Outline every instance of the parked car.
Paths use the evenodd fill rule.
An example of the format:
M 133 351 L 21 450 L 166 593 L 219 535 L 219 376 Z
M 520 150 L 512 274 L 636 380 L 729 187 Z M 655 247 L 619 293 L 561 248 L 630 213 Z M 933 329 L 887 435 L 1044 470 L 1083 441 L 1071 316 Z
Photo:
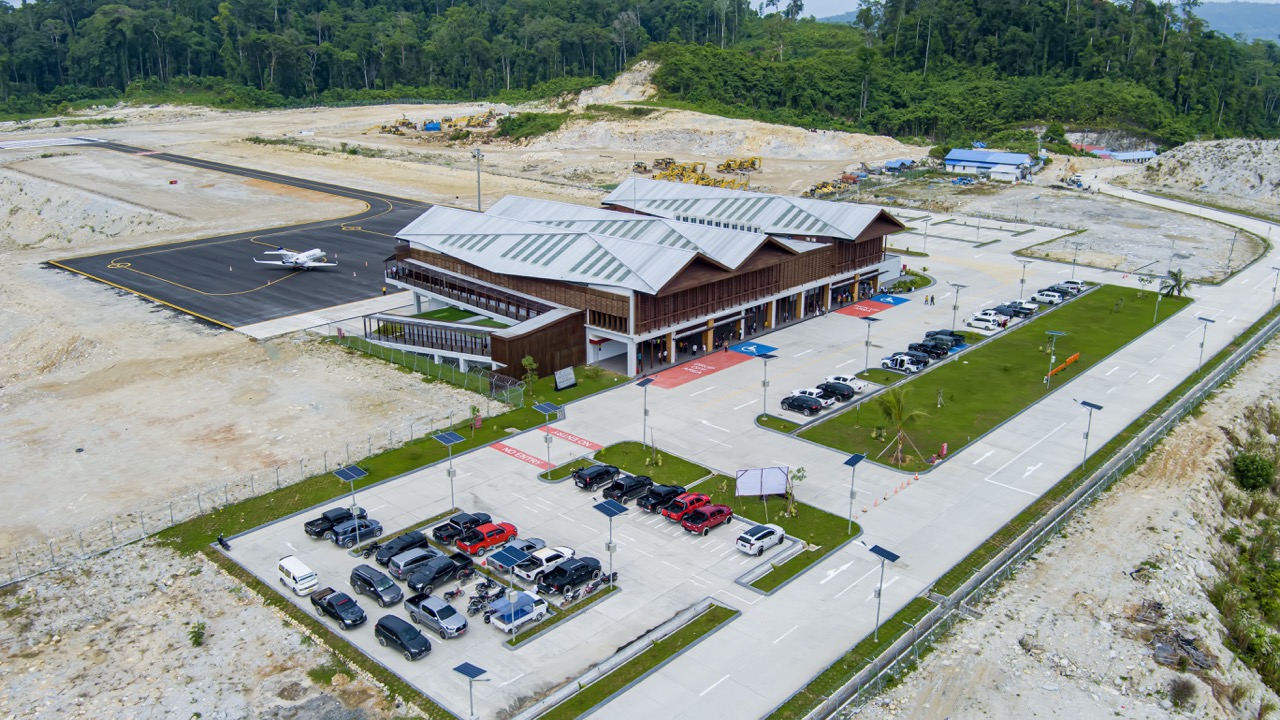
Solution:
M 1022 309 L 1003 304 L 1002 304 L 994 307 L 992 311 L 1000 316 L 1000 318 L 1010 320 L 1021 317 Z
M 824 382 L 831 383 L 839 383 L 847 385 L 853 389 L 855 393 L 862 393 L 866 388 L 866 383 L 863 381 L 853 376 L 843 375 L 833 375 L 825 377 Z
M 822 410 L 824 406 L 820 400 L 811 397 L 799 395 L 792 395 L 782 399 L 781 406 L 784 409 L 796 411 L 806 416 L 811 416 Z
M 987 318 L 998 322 L 1002 322 L 1006 316 L 993 309 L 985 309 L 974 314 L 971 318 Z
M 330 538 L 333 543 L 341 547 L 350 549 L 360 542 L 381 536 L 384 531 L 379 521 L 367 519 L 353 519 L 334 526 L 330 532 Z
M 351 629 L 363 624 L 367 619 L 366 614 L 351 597 L 332 588 L 326 588 L 311 594 L 311 601 L 318 614 L 322 616 L 328 615 L 338 621 L 341 627 L 345 629 Z
M 603 491 L 603 497 L 617 501 L 624 504 L 628 500 L 637 498 L 647 493 L 653 482 L 651 477 L 640 475 L 634 476 L 624 476 L 615 481 Z
M 1088 287 L 1087 283 L 1081 280 L 1064 280 L 1057 284 L 1067 287 L 1074 288 L 1077 294 L 1084 291 Z
M 299 596 L 306 595 L 313 592 L 318 586 L 318 579 L 316 574 L 296 557 L 292 555 L 281 557 L 278 564 L 278 574 L 281 584 Z
M 923 352 L 908 350 L 894 353 L 891 357 L 905 356 L 914 361 L 923 368 L 927 367 L 931 363 L 934 358 Z
M 304 523 L 304 530 L 309 537 L 330 539 L 330 532 L 334 526 L 355 519 L 362 519 L 366 517 L 366 511 L 361 507 L 349 508 L 344 507 L 327 510 L 319 517 Z
M 654 485 L 648 489 L 648 493 L 637 500 L 636 506 L 650 513 L 658 513 L 675 498 L 687 491 L 683 486 L 673 485 Z
M 433 630 L 443 639 L 461 636 L 467 629 L 468 625 L 465 616 L 441 598 L 425 593 L 418 593 L 406 600 L 404 606 L 408 612 L 411 622 L 423 625 Z
M 1072 297 L 1080 293 L 1083 288 L 1072 285 L 1065 284 L 1069 281 L 1065 281 L 1050 286 L 1047 290 L 1057 293 L 1066 297 Z
M 1034 307 L 1020 302 L 1009 302 L 998 306 L 994 309 L 1009 317 L 1024 318 L 1029 317 L 1034 314 Z
M 572 548 L 564 547 L 556 547 L 554 548 L 545 548 L 534 552 L 525 560 L 517 564 L 513 573 L 522 579 L 536 583 L 540 582 L 544 574 L 553 570 L 565 561 L 574 558 L 576 553 Z
M 981 330 L 996 330 L 1001 329 L 1002 321 L 996 320 L 990 317 L 983 316 L 981 317 L 971 317 L 965 322 L 966 326 Z
M 532 553 L 546 547 L 545 541 L 539 538 L 516 538 L 509 541 L 506 546 L 507 549 L 517 549 L 527 553 Z M 500 560 L 500 554 L 495 554 L 486 561 L 487 567 L 496 572 L 503 573 L 507 573 L 513 568 Z
M 767 548 L 779 545 L 785 540 L 785 533 L 781 527 L 771 524 L 756 525 L 742 532 L 735 542 L 735 546 L 741 551 L 750 555 L 761 556 Z
M 663 516 L 675 522 L 681 522 L 687 514 L 710 503 L 710 497 L 704 494 L 693 492 L 686 492 L 675 499 L 662 510 Z
M 589 467 L 574 470 L 572 476 L 577 487 L 591 491 L 595 490 L 612 482 L 620 477 L 620 471 L 617 467 L 609 465 L 594 465 Z
M 948 329 L 936 330 L 926 331 L 925 336 L 926 339 L 933 339 L 947 342 L 949 346 L 954 346 L 966 343 L 967 336 L 963 333 Z
M 485 621 L 491 623 L 496 628 L 506 633 L 514 634 L 525 624 L 537 622 L 543 619 L 549 610 L 547 601 L 530 592 L 523 591 L 518 593 L 511 599 L 502 598 L 491 604 L 492 614 L 485 614 Z
M 378 550 L 374 557 L 376 562 L 385 567 L 394 556 L 412 549 L 429 546 L 429 542 L 425 534 L 420 531 L 411 531 L 388 541 Z
M 1063 302 L 1063 296 L 1055 292 L 1043 290 L 1033 295 L 1031 300 L 1041 304 L 1056 305 Z
M 432 529 L 432 537 L 439 543 L 443 545 L 450 545 L 463 533 L 479 525 L 491 522 L 491 516 L 486 513 L 457 513 L 449 518 L 446 522 Z
M 472 555 L 484 556 L 488 549 L 499 547 L 517 536 L 518 532 L 515 526 L 509 523 L 490 523 L 479 526 L 467 532 L 455 541 L 455 545 L 462 551 Z
M 855 390 L 847 384 L 835 382 L 825 382 L 816 386 L 825 396 L 833 398 L 841 402 L 851 400 L 855 394 Z
M 719 525 L 731 523 L 733 516 L 732 509 L 725 505 L 707 505 L 689 512 L 681 521 L 682 527 L 688 532 L 705 536 L 709 533 L 709 530 Z
M 601 576 L 601 565 L 597 559 L 589 557 L 567 559 L 553 570 L 545 574 L 541 582 L 537 583 L 537 592 L 544 594 L 558 594 L 563 593 L 591 580 L 598 580 Z
M 835 404 L 836 399 L 830 396 L 817 388 L 804 388 L 791 391 L 793 396 L 804 396 L 813 398 L 819 401 L 823 408 L 830 407 Z
M 421 547 L 412 549 L 393 557 L 388 564 L 388 571 L 395 579 L 406 580 L 423 565 L 432 559 L 441 556 L 441 552 L 432 547 Z
M 428 654 L 431 650 L 430 642 L 416 627 L 404 620 L 394 615 L 385 615 L 376 622 L 374 632 L 375 636 L 380 645 L 393 648 L 401 652 L 407 661 L 414 661 Z
M 1039 305 L 1022 300 L 1010 300 L 1004 304 L 1016 309 L 1021 308 L 1025 314 L 1021 317 L 1029 317 L 1039 310 Z
M 386 574 L 367 564 L 361 564 L 353 568 L 349 579 L 349 583 L 357 595 L 368 595 L 384 608 L 395 604 L 403 599 L 403 591 Z
M 911 343 L 908 347 L 908 352 L 924 355 L 929 359 L 945 358 L 949 353 L 949 350 L 941 345 L 930 342 L 921 342 L 919 343 Z
M 909 374 L 913 374 L 918 372 L 924 368 L 909 357 L 902 355 L 896 355 L 882 359 L 881 366 L 884 369 L 897 371 Z
M 459 572 L 472 566 L 473 562 L 469 556 L 463 553 L 458 552 L 447 556 L 437 556 L 417 566 L 413 572 L 408 575 L 406 583 L 412 591 L 430 594 L 436 589 L 456 577 Z

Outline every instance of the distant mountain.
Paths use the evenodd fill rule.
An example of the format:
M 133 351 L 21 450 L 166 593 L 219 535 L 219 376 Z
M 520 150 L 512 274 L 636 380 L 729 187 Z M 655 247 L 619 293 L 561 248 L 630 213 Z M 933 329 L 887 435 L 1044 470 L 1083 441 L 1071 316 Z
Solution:
M 1276 41 L 1280 33 L 1280 4 L 1248 2 L 1205 2 L 1192 12 L 1205 20 L 1212 29 L 1230 37 L 1240 34 L 1247 38 Z
M 829 23 L 848 24 L 852 24 L 856 22 L 856 11 L 850 11 L 837 15 L 823 18 L 819 18 L 817 22 Z

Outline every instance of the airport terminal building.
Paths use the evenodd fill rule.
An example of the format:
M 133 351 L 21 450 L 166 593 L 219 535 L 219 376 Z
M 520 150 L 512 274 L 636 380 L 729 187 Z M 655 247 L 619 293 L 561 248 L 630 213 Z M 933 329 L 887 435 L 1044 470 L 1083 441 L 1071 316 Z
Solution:
M 438 206 L 430 208 L 396 235 L 400 242 L 386 264 L 387 284 L 413 291 L 417 311 L 452 306 L 484 315 L 502 328 L 384 314 L 365 317 L 365 338 L 380 344 L 493 369 L 517 378 L 525 373 L 520 359 L 533 356 L 542 375 L 564 367 L 593 363 L 634 376 L 854 301 L 901 276 L 900 259 L 885 252 L 886 237 L 906 227 L 880 208 L 644 179 L 628 178 L 596 208 L 510 195 L 482 213 Z

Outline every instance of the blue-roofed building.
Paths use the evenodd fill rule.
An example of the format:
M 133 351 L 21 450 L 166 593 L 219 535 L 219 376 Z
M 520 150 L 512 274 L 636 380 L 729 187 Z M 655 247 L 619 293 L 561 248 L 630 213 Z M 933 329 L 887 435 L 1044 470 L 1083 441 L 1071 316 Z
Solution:
M 1111 153 L 1111 159 L 1131 164 L 1145 164 L 1156 157 L 1156 152 L 1149 150 L 1129 152 L 1115 152 Z
M 907 159 L 895 159 L 887 161 L 883 164 L 883 169 L 888 172 L 898 172 L 910 169 L 915 164 L 913 160 Z
M 1025 179 L 1039 164 L 1025 153 L 1014 153 L 984 150 L 952 149 L 944 159 L 945 170 L 949 172 L 964 174 L 989 175 L 991 171 L 999 166 L 1010 166 L 1018 168 L 1018 179 Z

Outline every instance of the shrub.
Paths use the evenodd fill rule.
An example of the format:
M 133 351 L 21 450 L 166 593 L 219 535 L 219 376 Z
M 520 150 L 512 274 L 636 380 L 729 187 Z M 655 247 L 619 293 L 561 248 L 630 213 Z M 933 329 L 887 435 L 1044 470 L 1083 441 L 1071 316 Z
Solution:
M 1176 707 L 1184 707 L 1195 701 L 1197 690 L 1196 682 L 1191 678 L 1184 676 L 1178 676 L 1170 681 L 1169 690 L 1170 699 Z
M 187 635 L 193 647 L 201 647 L 204 642 L 207 628 L 205 621 L 198 621 L 191 626 L 188 630 Z
M 1236 481 L 1244 490 L 1252 491 L 1269 487 L 1275 479 L 1275 466 L 1271 460 L 1256 453 L 1240 452 L 1233 457 L 1233 474 Z

